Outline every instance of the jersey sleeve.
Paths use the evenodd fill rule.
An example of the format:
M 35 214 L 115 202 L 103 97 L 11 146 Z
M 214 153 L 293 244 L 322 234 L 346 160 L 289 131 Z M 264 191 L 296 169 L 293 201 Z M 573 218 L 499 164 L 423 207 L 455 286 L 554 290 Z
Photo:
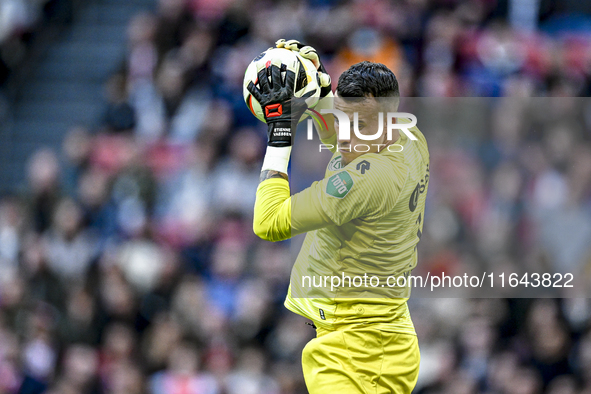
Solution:
M 378 218 L 388 213 L 395 204 L 408 176 L 408 171 L 403 167 L 398 168 L 386 165 L 380 160 L 358 158 L 341 171 L 314 183 L 300 193 L 290 196 L 289 183 L 283 179 L 270 179 L 264 181 L 258 186 L 254 212 L 253 230 L 260 238 L 271 241 L 285 240 L 295 235 L 333 225 L 339 226 L 358 218 Z
M 395 168 L 377 158 L 372 159 L 361 157 L 352 162 L 342 170 L 318 182 L 313 183 L 310 187 L 292 196 L 292 235 L 294 235 L 332 225 L 339 226 L 358 218 L 378 218 L 388 213 L 394 206 L 408 176 L 408 172 L 405 167 Z
M 333 153 L 336 153 L 337 149 L 337 137 L 336 133 L 330 137 L 326 139 L 321 139 L 321 143 Z
M 253 220 L 253 230 L 256 235 L 265 240 L 276 242 L 291 238 L 291 203 L 290 190 L 288 181 L 284 179 L 273 178 L 264 181 L 259 184 L 256 195 Z

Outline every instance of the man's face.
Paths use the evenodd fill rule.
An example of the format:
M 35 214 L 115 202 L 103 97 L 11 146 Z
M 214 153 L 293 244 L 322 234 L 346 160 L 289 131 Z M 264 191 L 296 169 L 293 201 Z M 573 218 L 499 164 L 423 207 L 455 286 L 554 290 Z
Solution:
M 375 140 L 365 140 L 359 139 L 354 131 L 354 113 L 358 113 L 358 128 L 360 133 L 364 135 L 372 135 L 376 134 L 379 128 L 379 116 L 380 108 L 377 100 L 372 97 L 368 97 L 364 99 L 344 99 L 335 94 L 334 105 L 335 109 L 345 112 L 350 120 L 350 139 L 341 139 L 337 117 L 335 117 L 335 131 L 337 132 L 339 153 L 340 152 L 342 156 L 341 161 L 343 166 L 345 166 L 356 158 L 366 153 L 376 153 L 380 151 L 380 144 L 385 144 L 387 136 L 385 132 L 381 133 Z

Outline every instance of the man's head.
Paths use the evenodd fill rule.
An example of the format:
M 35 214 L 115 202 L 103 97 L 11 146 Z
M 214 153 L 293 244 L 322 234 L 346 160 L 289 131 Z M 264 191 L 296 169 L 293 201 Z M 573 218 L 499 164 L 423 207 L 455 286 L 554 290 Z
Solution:
M 353 65 L 347 70 L 340 75 L 336 91 L 339 96 L 344 97 L 355 97 L 359 98 L 368 97 L 389 97 L 398 98 L 400 94 L 398 82 L 394 73 L 383 64 L 364 61 Z
M 353 65 L 340 76 L 335 96 L 335 108 L 346 113 L 350 118 L 351 138 L 344 140 L 339 138 L 339 149 L 342 155 L 342 164 L 346 165 L 356 158 L 365 153 L 375 153 L 380 151 L 380 145 L 387 145 L 395 141 L 387 141 L 387 137 L 385 132 L 375 139 L 370 141 L 358 139 L 353 130 L 354 113 L 358 112 L 358 124 L 360 133 L 367 135 L 375 134 L 379 128 L 379 112 L 394 112 L 398 109 L 399 95 L 399 89 L 398 82 L 393 72 L 382 64 L 365 61 Z M 338 123 L 335 117 L 335 128 L 338 132 Z

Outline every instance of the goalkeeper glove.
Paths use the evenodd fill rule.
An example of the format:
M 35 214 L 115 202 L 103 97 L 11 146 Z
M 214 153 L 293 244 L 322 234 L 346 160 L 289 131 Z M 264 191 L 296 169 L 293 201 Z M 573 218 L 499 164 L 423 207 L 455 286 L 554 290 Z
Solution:
M 289 40 L 281 39 L 275 42 L 277 48 L 284 48 L 299 53 L 299 55 L 311 61 L 315 66 L 317 68 L 318 82 L 321 89 L 321 94 L 319 98 L 332 97 L 332 90 L 331 79 L 314 48 L 310 46 L 306 46 L 295 40 Z
M 305 98 L 312 96 L 314 92 L 310 92 L 299 98 L 294 98 L 295 73 L 290 70 L 285 70 L 285 79 L 280 78 L 282 70 L 280 62 L 273 60 L 270 65 L 262 67 L 257 76 L 260 87 L 260 90 L 252 81 L 247 85 L 247 89 L 260 104 L 263 109 L 265 120 L 268 126 L 268 141 L 267 145 L 271 147 L 291 147 L 293 134 L 291 129 L 295 130 L 297 123 L 307 108 Z

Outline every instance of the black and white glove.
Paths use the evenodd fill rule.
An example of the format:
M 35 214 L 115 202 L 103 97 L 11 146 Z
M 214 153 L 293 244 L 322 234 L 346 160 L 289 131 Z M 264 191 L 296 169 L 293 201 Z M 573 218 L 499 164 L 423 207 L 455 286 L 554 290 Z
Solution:
M 279 62 L 273 61 L 269 65 L 264 67 L 257 74 L 260 90 L 252 81 L 247 85 L 247 89 L 260 104 L 263 109 L 265 120 L 268 126 L 268 146 L 277 147 L 287 147 L 292 146 L 292 141 L 298 121 L 307 109 L 305 99 L 313 94 L 312 91 L 300 98 L 294 98 L 295 75 L 294 71 L 286 70 Z M 285 78 L 282 78 L 282 71 L 285 71 Z
M 321 92 L 320 99 L 332 96 L 332 90 L 331 79 L 320 59 L 317 52 L 313 47 L 302 44 L 296 40 L 289 40 L 281 39 L 275 42 L 277 48 L 283 48 L 297 52 L 301 56 L 311 61 L 315 66 L 317 70 L 318 80 L 319 85 L 321 88 Z

